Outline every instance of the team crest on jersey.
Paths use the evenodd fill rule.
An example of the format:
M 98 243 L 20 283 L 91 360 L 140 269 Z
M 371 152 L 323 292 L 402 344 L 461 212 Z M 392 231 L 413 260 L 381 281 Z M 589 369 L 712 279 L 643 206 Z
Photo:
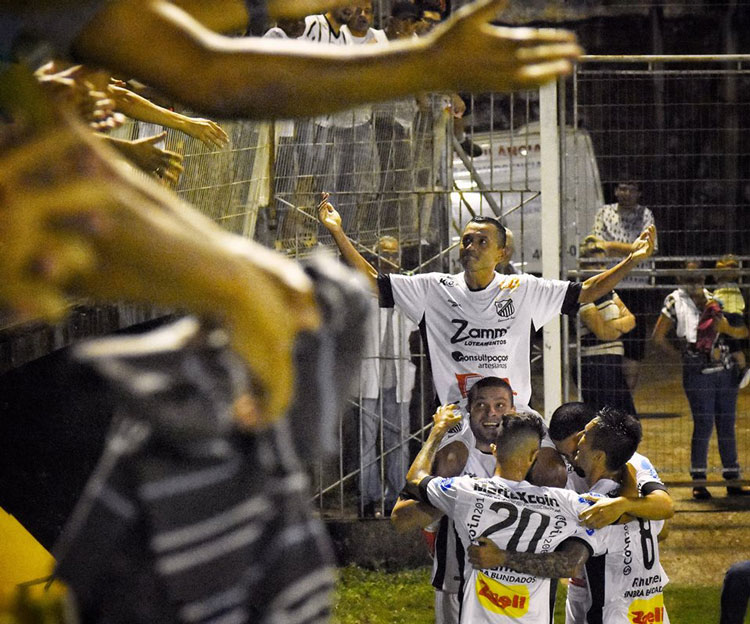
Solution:
M 501 319 L 509 319 L 514 317 L 515 310 L 512 298 L 506 298 L 508 299 L 496 300 L 494 303 L 496 312 Z
M 663 594 L 658 594 L 647 600 L 639 599 L 634 600 L 630 605 L 628 609 L 628 621 L 632 624 L 657 624 L 665 621 L 664 616 Z
M 512 618 L 519 618 L 525 615 L 529 610 L 529 588 L 525 585 L 505 585 L 490 578 L 478 571 L 475 586 L 477 596 L 481 605 L 489 611 Z

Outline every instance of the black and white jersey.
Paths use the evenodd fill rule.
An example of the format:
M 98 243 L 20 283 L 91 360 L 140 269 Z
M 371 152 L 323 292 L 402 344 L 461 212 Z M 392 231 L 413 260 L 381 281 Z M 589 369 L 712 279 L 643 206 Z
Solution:
M 527 274 L 508 276 L 497 274 L 489 285 L 481 291 L 472 291 L 467 287 L 463 273 L 454 275 L 433 273 L 412 276 L 392 275 L 378 278 L 382 307 L 398 306 L 417 324 L 424 319 L 435 387 L 442 404 L 457 403 L 466 397 L 471 385 L 483 377 L 494 376 L 507 380 L 513 389 L 517 408 L 528 407 L 531 393 L 530 376 L 530 333 L 533 327 L 539 329 L 557 314 L 577 311 L 580 285 L 565 281 L 541 279 Z
M 431 477 L 420 485 L 420 498 L 454 519 L 457 533 L 465 549 L 481 537 L 487 537 L 504 550 L 541 553 L 553 552 L 568 538 L 580 539 L 596 553 L 602 550 L 595 531 L 586 529 L 578 523 L 578 514 L 591 503 L 573 491 L 534 486 L 525 481 L 515 482 L 495 476 L 488 479 L 479 479 L 464 476 L 452 478 Z M 551 593 L 553 589 L 550 579 L 517 572 L 505 567 L 476 570 L 465 559 L 460 622 L 473 624 L 507 622 L 546 624 L 551 621 Z
M 348 30 L 340 29 L 337 34 L 333 27 L 323 13 L 318 15 L 310 15 L 305 18 L 305 29 L 303 35 L 299 38 L 320 43 L 324 43 L 338 45 L 347 45 L 352 44 Z
M 606 545 L 606 553 L 590 558 L 586 565 L 584 583 L 571 583 L 568 589 L 566 611 L 566 624 L 656 624 L 669 622 L 663 601 L 663 588 L 669 581 L 659 561 L 658 535 L 664 526 L 664 521 L 653 521 L 638 519 L 628 523 L 606 527 L 599 532 Z M 652 491 L 665 488 L 657 472 L 647 457 L 636 452 L 628 462 L 636 469 L 636 480 L 640 494 L 645 495 Z M 617 496 L 620 485 L 613 481 L 603 479 L 593 486 L 590 490 L 609 496 Z M 568 486 L 581 491 L 588 489 L 584 479 L 574 473 L 569 473 Z
M 453 519 L 444 515 L 438 522 L 435 538 L 435 548 L 433 560 L 432 584 L 435 589 L 453 594 L 458 593 L 460 589 L 461 577 L 465 554 L 463 547 L 456 533 Z M 490 453 L 485 453 L 476 448 L 476 440 L 466 417 L 457 432 L 449 433 L 441 442 L 439 450 L 453 443 L 459 443 L 466 447 L 468 451 L 467 461 L 461 474 L 472 477 L 485 478 L 491 477 L 494 473 L 496 462 L 494 455 Z

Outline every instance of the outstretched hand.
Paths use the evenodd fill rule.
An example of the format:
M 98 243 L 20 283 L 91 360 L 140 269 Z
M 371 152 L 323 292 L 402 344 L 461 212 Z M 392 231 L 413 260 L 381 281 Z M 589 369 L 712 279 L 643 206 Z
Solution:
M 650 257 L 653 253 L 655 245 L 656 235 L 656 229 L 654 225 L 651 225 L 643 230 L 639 236 L 634 242 L 631 247 L 631 255 L 633 260 L 640 262 Z
M 455 91 L 509 91 L 532 88 L 571 72 L 572 64 L 583 53 L 573 33 L 565 30 L 550 29 L 497 27 L 489 24 L 507 4 L 507 0 L 476 0 L 457 11 L 454 16 L 433 31 L 429 46 L 430 54 L 436 59 L 432 67 L 442 72 L 444 84 L 451 85 Z
M 341 229 L 342 222 L 340 215 L 329 201 L 330 194 L 326 192 L 321 192 L 321 200 L 317 206 L 319 220 L 329 231 L 333 232 Z
M 175 187 L 183 170 L 182 164 L 183 160 L 182 155 L 176 152 L 158 147 L 157 144 L 165 139 L 167 133 L 164 131 L 156 135 L 132 141 L 125 155 L 144 171 L 152 173 L 165 180 Z
M 66 314 L 69 296 L 85 296 L 100 302 L 131 301 L 184 309 L 222 321 L 229 330 L 234 348 L 245 360 L 258 384 L 261 420 L 255 424 L 260 427 L 283 415 L 294 388 L 293 346 L 298 331 L 316 328 L 319 318 L 310 281 L 297 263 L 247 240 L 228 233 L 151 180 L 136 173 L 75 121 L 69 118 L 44 131 L 41 136 L 17 139 L 0 154 L 0 304 L 25 319 L 41 317 L 55 322 Z
M 199 140 L 209 147 L 216 147 L 221 149 L 227 146 L 229 142 L 229 137 L 222 127 L 217 123 L 209 119 L 197 118 L 190 118 L 189 122 L 187 122 L 184 128 L 185 133 Z

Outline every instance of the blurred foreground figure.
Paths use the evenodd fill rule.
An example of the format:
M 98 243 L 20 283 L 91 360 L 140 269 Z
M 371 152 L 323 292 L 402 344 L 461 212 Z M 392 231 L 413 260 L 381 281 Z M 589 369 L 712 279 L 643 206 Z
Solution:
M 323 525 L 310 514 L 307 482 L 297 457 L 310 461 L 332 444 L 335 420 L 359 358 L 369 298 L 355 276 L 335 262 L 312 261 L 305 267 L 219 228 L 152 181 L 139 176 L 74 121 L 51 110 L 30 73 L 14 70 L 0 76 L 0 110 L 15 123 L 2 127 L 0 239 L 0 302 L 20 314 L 56 319 L 65 314 L 68 295 L 84 296 L 100 301 L 130 300 L 184 308 L 203 316 L 204 322 L 189 318 L 150 334 L 102 339 L 79 348 L 79 355 L 106 381 L 118 410 L 105 452 L 55 550 L 59 575 L 75 593 L 83 622 L 138 623 L 225 621 L 242 622 L 314 622 L 328 620 L 333 563 Z
M 0 11 L 0 60 L 10 60 L 15 56 L 38 62 L 49 52 L 87 64 L 105 67 L 118 74 L 133 77 L 194 110 L 210 115 L 258 118 L 312 116 L 352 107 L 358 104 L 436 90 L 465 91 L 503 91 L 532 88 L 571 71 L 571 64 L 581 52 L 572 33 L 558 30 L 490 27 L 507 0 L 479 0 L 464 8 L 423 38 L 383 46 L 333 50 L 305 42 L 221 37 L 216 32 L 243 32 L 253 19 L 299 17 L 352 2 L 294 1 L 276 0 L 265 2 L 182 0 L 38 0 L 32 3 L 10 0 Z M 245 5 L 258 7 L 257 15 L 249 15 Z

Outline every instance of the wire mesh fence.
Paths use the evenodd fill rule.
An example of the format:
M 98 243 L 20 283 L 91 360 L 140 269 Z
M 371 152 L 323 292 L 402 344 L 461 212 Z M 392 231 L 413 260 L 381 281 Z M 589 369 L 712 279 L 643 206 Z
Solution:
M 746 58 L 599 58 L 580 64 L 567 91 L 566 116 L 572 127 L 583 129 L 591 139 L 606 199 L 592 220 L 582 215 L 591 209 L 576 193 L 574 176 L 564 177 L 565 192 L 571 199 L 563 219 L 577 222 L 576 232 L 564 245 L 564 265 L 572 277 L 577 270 L 609 265 L 624 254 L 622 248 L 598 241 L 624 241 L 652 220 L 658 228 L 658 250 L 653 260 L 615 289 L 635 317 L 636 328 L 622 336 L 624 344 L 604 354 L 600 345 L 592 351 L 591 331 L 581 316 L 574 324 L 567 379 L 574 382 L 567 392 L 572 397 L 580 387 L 586 397 L 606 383 L 625 386 L 621 392 L 633 399 L 646 431 L 642 449 L 670 481 L 686 481 L 691 475 L 715 481 L 736 476 L 750 456 L 750 401 L 737 387 L 744 371 L 747 342 L 717 337 L 700 355 L 695 347 L 698 320 L 713 296 L 723 304 L 725 317 L 737 312 L 737 324 L 747 324 L 744 306 L 750 274 L 747 263 L 750 193 L 749 109 L 750 105 L 750 67 Z M 612 379 L 612 358 L 624 365 L 623 379 Z M 575 134 L 562 148 L 569 155 L 575 153 Z M 725 269 L 717 270 L 727 253 L 736 256 Z M 738 457 L 733 452 L 735 437 Z M 705 448 L 710 438 L 707 461 Z
M 366 107 L 327 118 L 266 123 L 234 122 L 223 124 L 232 139 L 229 147 L 218 151 L 170 131 L 165 146 L 185 154 L 185 169 L 177 192 L 228 229 L 298 258 L 322 249 L 335 254 L 332 237 L 317 222 L 316 207 L 323 190 L 342 215 L 344 229 L 359 250 L 382 270 L 458 272 L 456 249 L 461 228 L 474 214 L 497 215 L 515 234 L 515 254 L 505 270 L 541 273 L 542 246 L 540 133 L 538 92 L 509 96 L 490 94 L 464 98 L 470 118 L 461 124 L 454 119 L 455 95 L 439 95 Z M 579 247 L 594 230 L 601 207 L 617 202 L 616 190 L 621 182 L 637 182 L 638 205 L 647 205 L 659 230 L 659 254 L 616 291 L 636 316 L 638 331 L 629 336 L 636 353 L 638 381 L 631 395 L 646 432 L 642 449 L 670 481 L 685 480 L 696 466 L 691 454 L 693 421 L 687 396 L 683 390 L 680 357 L 661 354 L 649 339 L 669 293 L 685 285 L 685 259 L 696 260 L 710 290 L 721 277 L 713 268 L 726 252 L 737 255 L 739 291 L 747 295 L 750 182 L 747 133 L 748 71 L 741 62 L 625 63 L 583 63 L 562 90 L 561 141 L 563 226 L 560 240 L 565 274 L 582 280 L 598 261 L 579 257 Z M 371 342 L 360 372 L 361 382 L 341 420 L 339 456 L 313 469 L 321 512 L 338 515 L 385 511 L 396 496 L 395 474 L 404 472 L 430 424 L 435 401 L 430 370 L 418 332 L 404 318 L 374 315 Z M 569 328 L 570 346 L 563 358 L 564 397 L 572 399 L 589 383 L 592 368 L 581 342 L 582 320 L 574 319 Z M 740 392 L 736 428 L 740 467 L 747 460 L 750 437 L 747 396 Z M 540 346 L 532 350 L 532 397 L 541 398 Z M 713 435 L 705 473 L 709 479 L 721 477 L 722 467 Z M 139 125 L 119 131 L 133 138 L 155 134 L 158 129 Z M 401 385 L 382 382 L 396 371 Z M 632 382 L 634 370 L 625 368 L 622 375 Z M 615 251 L 598 265 L 616 262 Z M 382 336 L 393 336 L 384 352 Z

